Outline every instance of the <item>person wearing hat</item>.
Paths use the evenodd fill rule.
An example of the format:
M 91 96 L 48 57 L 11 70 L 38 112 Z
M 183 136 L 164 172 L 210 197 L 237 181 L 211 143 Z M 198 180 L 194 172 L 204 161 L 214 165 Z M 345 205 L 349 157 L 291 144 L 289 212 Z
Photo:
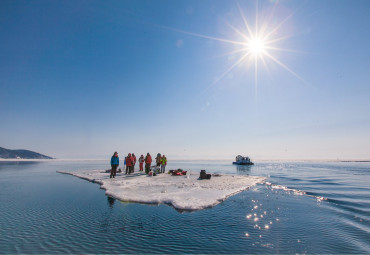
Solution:
M 116 174 L 117 168 L 119 165 L 119 160 L 118 153 L 116 152 L 114 152 L 113 156 L 111 158 L 111 169 L 110 178 L 115 178 Z

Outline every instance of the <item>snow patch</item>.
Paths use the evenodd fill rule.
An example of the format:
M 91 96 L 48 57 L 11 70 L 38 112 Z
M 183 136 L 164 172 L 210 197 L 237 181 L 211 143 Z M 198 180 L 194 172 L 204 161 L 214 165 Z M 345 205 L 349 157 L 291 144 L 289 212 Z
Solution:
M 251 176 L 231 175 L 212 176 L 211 180 L 198 180 L 199 174 L 191 174 L 187 176 L 174 176 L 167 174 L 161 174 L 156 176 L 150 177 L 142 173 L 137 173 L 129 175 L 117 174 L 115 178 L 109 179 L 110 174 L 102 170 L 80 170 L 76 171 L 58 171 L 59 173 L 68 174 L 100 184 L 102 189 L 106 189 L 106 195 L 124 201 L 144 203 L 165 204 L 170 204 L 175 208 L 181 210 L 198 210 L 214 206 L 222 202 L 230 196 L 240 192 L 265 181 L 264 177 Z

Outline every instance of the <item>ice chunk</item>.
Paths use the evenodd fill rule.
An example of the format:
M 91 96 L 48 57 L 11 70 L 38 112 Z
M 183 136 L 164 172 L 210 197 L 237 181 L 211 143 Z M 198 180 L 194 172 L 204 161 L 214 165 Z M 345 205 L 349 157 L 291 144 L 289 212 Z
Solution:
M 106 190 L 106 195 L 110 196 L 123 201 L 144 203 L 171 204 L 174 208 L 182 210 L 197 210 L 202 209 L 216 205 L 223 201 L 228 197 L 247 189 L 259 183 L 264 182 L 265 177 L 233 175 L 223 175 L 207 180 L 198 180 L 199 174 L 194 173 L 187 176 L 174 176 L 167 174 L 161 174 L 151 177 L 141 173 L 136 173 L 131 175 L 117 174 L 116 178 L 109 179 L 109 174 L 102 170 L 81 170 L 77 171 L 57 171 L 60 173 L 68 174 L 100 184 L 102 188 Z

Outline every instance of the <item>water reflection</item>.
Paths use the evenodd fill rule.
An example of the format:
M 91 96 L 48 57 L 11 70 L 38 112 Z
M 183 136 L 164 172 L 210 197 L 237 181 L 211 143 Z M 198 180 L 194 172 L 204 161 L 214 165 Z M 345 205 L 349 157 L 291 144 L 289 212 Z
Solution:
M 237 171 L 241 173 L 249 173 L 252 167 L 252 165 L 236 165 Z
M 0 161 L 0 170 L 12 170 L 14 169 L 19 170 L 23 170 L 23 166 L 26 167 L 30 166 L 31 165 L 35 165 L 43 163 L 45 163 L 46 162 L 38 161 Z M 22 167 L 20 167 L 21 165 Z
M 108 204 L 110 208 L 113 208 L 115 201 L 115 199 L 111 197 L 108 196 L 107 198 Z

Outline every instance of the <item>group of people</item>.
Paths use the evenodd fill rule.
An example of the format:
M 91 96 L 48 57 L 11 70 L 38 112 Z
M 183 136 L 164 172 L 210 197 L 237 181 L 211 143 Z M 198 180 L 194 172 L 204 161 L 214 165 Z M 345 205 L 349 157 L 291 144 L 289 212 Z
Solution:
M 128 153 L 128 156 L 126 157 L 125 158 L 124 164 L 126 165 L 126 174 L 130 174 L 134 172 L 134 168 L 137 160 L 135 154 L 133 153 Z
M 125 158 L 124 164 L 126 167 L 126 175 L 129 174 L 134 173 L 134 170 L 137 159 L 134 153 L 129 153 Z M 138 161 L 139 161 L 139 171 L 144 171 L 144 162 L 145 164 L 145 174 L 149 174 L 152 162 L 152 158 L 149 152 L 145 157 L 141 155 Z M 111 171 L 110 178 L 115 178 L 119 164 L 119 160 L 118 153 L 114 152 L 113 156 L 111 158 Z M 167 159 L 165 155 L 160 156 L 162 155 L 158 152 L 156 159 L 155 157 L 156 163 L 156 167 L 160 167 L 160 171 L 161 173 L 165 173 L 165 167 L 167 164 Z
M 167 159 L 164 154 L 163 156 L 162 154 L 162 157 L 160 153 L 158 153 L 156 159 L 156 166 L 159 167 L 160 165 L 160 171 L 161 173 L 165 173 L 165 167 L 167 164 Z

